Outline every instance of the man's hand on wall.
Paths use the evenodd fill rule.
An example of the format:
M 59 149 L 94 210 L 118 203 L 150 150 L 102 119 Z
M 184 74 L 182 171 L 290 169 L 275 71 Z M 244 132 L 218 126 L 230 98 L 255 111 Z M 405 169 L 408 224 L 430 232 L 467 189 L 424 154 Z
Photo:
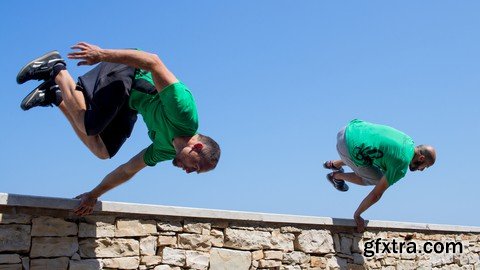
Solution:
M 88 192 L 81 194 L 74 198 L 76 199 L 80 199 L 80 203 L 78 207 L 74 209 L 74 213 L 79 216 L 83 216 L 91 214 L 95 205 L 97 201 L 97 197 L 92 196 L 90 192 Z
M 354 219 L 356 223 L 357 227 L 357 232 L 361 233 L 365 231 L 365 222 L 363 218 L 359 215 L 354 215 Z

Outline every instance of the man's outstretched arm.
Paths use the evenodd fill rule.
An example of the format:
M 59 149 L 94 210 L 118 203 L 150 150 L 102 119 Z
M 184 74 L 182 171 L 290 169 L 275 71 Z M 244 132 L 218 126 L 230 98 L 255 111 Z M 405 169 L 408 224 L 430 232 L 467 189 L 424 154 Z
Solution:
M 125 182 L 132 178 L 137 172 L 146 167 L 146 165 L 143 160 L 143 156 L 146 150 L 144 149 L 126 163 L 118 167 L 106 176 L 100 184 L 95 187 L 92 191 L 84 193 L 75 198 L 81 200 L 79 205 L 74 211 L 75 214 L 81 216 L 91 214 L 96 203 L 98 198 L 102 195 L 108 191 Z
M 119 49 L 115 50 L 109 49 L 103 49 L 95 45 L 93 45 L 83 42 L 81 42 L 71 47 L 74 49 L 78 49 L 79 51 L 69 53 L 67 58 L 81 60 L 77 65 L 92 65 L 101 62 L 107 62 L 118 63 L 146 70 L 152 73 L 156 89 L 160 92 L 167 86 L 178 81 L 172 72 L 170 72 L 157 55 L 143 51 L 127 49 Z
M 357 225 L 357 228 L 358 232 L 363 232 L 365 229 L 365 224 L 364 220 L 361 216 L 361 214 L 380 199 L 385 191 L 388 187 L 388 183 L 385 176 L 383 176 L 379 182 L 370 193 L 366 196 L 357 209 L 354 214 L 354 218 Z

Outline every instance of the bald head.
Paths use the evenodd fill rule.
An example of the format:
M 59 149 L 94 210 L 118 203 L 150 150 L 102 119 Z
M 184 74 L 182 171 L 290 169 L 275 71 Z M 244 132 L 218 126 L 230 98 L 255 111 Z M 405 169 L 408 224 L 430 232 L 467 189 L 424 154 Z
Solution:
M 436 153 L 435 148 L 429 145 L 419 145 L 415 147 L 415 153 L 409 166 L 410 170 L 413 171 L 422 171 L 426 168 L 430 167 L 431 166 L 435 163 L 436 159 Z
M 419 154 L 425 156 L 425 160 L 429 165 L 430 166 L 434 164 L 436 160 L 436 153 L 435 148 L 429 145 L 419 145 L 415 148 L 418 149 Z

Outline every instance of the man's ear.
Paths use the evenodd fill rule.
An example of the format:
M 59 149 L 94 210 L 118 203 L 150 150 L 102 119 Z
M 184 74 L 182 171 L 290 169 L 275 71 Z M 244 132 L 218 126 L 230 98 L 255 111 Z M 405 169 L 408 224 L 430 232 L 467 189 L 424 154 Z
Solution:
M 198 152 L 202 150 L 204 146 L 202 143 L 196 143 L 192 148 L 193 150 L 198 151 Z
M 418 159 L 420 162 L 424 162 L 425 158 L 425 156 L 423 155 L 419 155 Z

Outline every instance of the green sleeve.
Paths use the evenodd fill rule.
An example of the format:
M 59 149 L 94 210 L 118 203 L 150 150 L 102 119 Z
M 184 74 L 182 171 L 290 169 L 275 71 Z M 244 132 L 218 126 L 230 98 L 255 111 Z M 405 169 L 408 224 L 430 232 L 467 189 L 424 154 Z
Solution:
M 153 142 L 147 149 L 145 153 L 144 154 L 143 159 L 146 165 L 149 166 L 154 166 L 159 162 L 172 159 L 174 156 L 174 154 L 170 153 L 167 151 L 162 151 L 161 149 L 157 149 L 155 148 Z
M 403 162 L 399 162 L 396 166 L 390 166 L 385 173 L 386 178 L 389 185 L 390 186 L 392 185 L 405 176 L 407 172 L 408 168 L 408 163 Z

